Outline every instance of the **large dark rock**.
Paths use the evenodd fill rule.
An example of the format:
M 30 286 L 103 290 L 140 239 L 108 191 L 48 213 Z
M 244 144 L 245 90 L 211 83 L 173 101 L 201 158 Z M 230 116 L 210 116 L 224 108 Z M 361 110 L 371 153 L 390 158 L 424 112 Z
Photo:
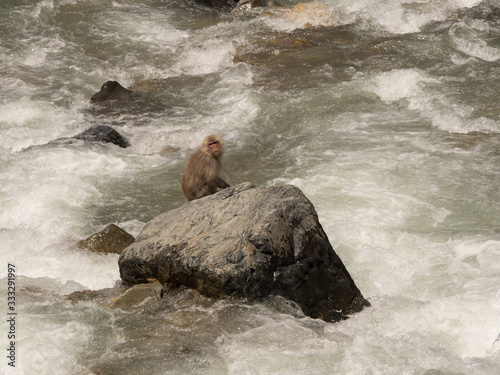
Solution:
M 328 321 L 337 321 L 370 305 L 363 297 L 340 259 L 334 251 L 319 221 L 313 205 L 296 186 L 258 188 L 248 183 L 226 189 L 216 194 L 193 201 L 175 210 L 163 213 L 146 224 L 134 243 L 123 251 L 119 260 L 120 275 L 125 282 L 134 284 L 143 282 L 149 278 L 156 278 L 163 284 L 182 285 L 192 288 L 209 297 L 235 296 L 257 301 L 273 295 L 282 296 L 297 303 L 306 315 Z

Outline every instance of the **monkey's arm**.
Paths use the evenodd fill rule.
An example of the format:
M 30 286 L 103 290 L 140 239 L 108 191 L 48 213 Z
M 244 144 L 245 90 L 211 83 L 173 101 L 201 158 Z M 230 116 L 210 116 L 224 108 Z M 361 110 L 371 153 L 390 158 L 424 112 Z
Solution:
M 215 181 L 214 181 L 219 188 L 225 188 L 230 187 L 230 185 L 226 183 L 223 179 L 217 176 Z

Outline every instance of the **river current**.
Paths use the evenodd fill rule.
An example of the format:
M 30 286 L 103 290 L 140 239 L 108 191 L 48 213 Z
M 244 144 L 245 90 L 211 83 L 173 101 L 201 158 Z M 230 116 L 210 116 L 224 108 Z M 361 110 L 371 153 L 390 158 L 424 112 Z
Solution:
M 230 13 L 206 8 L 185 0 L 3 0 L 0 9 L 0 182 L 0 312 L 0 374 L 106 374 L 357 374 L 496 375 L 500 373 L 500 7 L 498 0 L 330 0 L 301 4 L 294 0 L 281 1 L 283 8 L 270 7 Z M 73 305 L 63 297 L 77 290 L 111 288 L 119 281 L 118 256 L 92 253 L 77 248 L 76 242 L 114 223 L 136 236 L 149 219 L 185 203 L 179 183 L 185 162 L 206 134 L 219 133 L 226 141 L 225 162 L 229 184 L 250 181 L 258 186 L 297 185 L 313 203 L 330 241 L 359 288 L 373 306 L 335 325 L 274 306 L 231 300 L 214 301 L 185 290 L 171 294 L 158 306 L 140 311 L 111 310 L 90 302 Z M 73 136 L 96 124 L 112 126 L 129 140 L 131 147 L 82 143 L 47 145 L 51 140 Z M 89 99 L 109 79 L 138 92 L 144 99 L 129 105 L 91 106 Z M 14 269 L 16 315 L 8 315 L 9 263 Z

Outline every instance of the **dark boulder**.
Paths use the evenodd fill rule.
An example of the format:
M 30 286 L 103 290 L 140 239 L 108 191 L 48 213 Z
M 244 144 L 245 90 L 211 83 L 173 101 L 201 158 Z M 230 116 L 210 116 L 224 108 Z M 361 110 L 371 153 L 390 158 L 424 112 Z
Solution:
M 72 137 L 55 139 L 45 144 L 26 147 L 24 151 L 43 148 L 62 146 L 80 146 L 91 143 L 111 143 L 123 148 L 129 147 L 130 145 L 129 141 L 113 128 L 105 125 L 96 125 Z
M 147 81 L 131 89 L 124 88 L 118 81 L 108 81 L 102 85 L 99 92 L 95 93 L 90 100 L 90 107 L 85 110 L 92 114 L 96 118 L 105 118 L 114 117 L 126 114 L 134 114 L 163 111 L 168 108 L 168 100 L 163 97 L 160 89 L 157 94 L 154 89 L 157 85 L 156 81 Z
M 115 81 L 108 81 L 103 84 L 99 92 L 98 92 L 91 97 L 91 103 L 99 103 L 118 100 L 124 100 L 132 98 L 135 94 L 134 92 L 123 87 L 119 82 Z
M 306 315 L 328 321 L 338 321 L 370 305 L 363 297 L 340 259 L 334 251 L 319 221 L 313 205 L 296 186 L 258 188 L 248 183 L 229 188 L 216 194 L 193 201 L 175 210 L 163 213 L 146 224 L 134 243 L 123 251 L 119 260 L 120 275 L 123 281 L 133 284 L 144 282 L 150 278 L 157 278 L 163 285 L 182 286 L 192 288 L 209 297 L 235 296 L 259 301 L 269 296 L 281 296 L 298 304 Z
M 230 9 L 234 8 L 236 5 L 238 1 L 236 0 L 196 0 L 196 2 L 205 6 L 213 8 Z

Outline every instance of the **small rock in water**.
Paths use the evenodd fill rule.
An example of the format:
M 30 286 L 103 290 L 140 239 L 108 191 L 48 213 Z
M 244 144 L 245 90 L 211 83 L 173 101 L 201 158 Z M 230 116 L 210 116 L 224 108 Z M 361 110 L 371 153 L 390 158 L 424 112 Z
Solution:
M 26 151 L 43 148 L 62 146 L 81 146 L 88 143 L 99 142 L 111 143 L 123 148 L 131 146 L 127 139 L 122 136 L 118 131 L 109 126 L 103 125 L 96 125 L 72 137 L 62 138 L 55 139 L 45 144 L 41 145 L 29 146 L 23 150 Z
M 144 309 L 146 307 L 156 303 L 163 298 L 164 290 L 163 286 L 156 279 L 148 279 L 146 283 L 141 284 L 137 284 L 129 288 L 122 286 L 97 290 L 89 290 L 77 291 L 63 297 L 70 301 L 74 305 L 83 302 L 89 302 L 113 309 L 130 310 L 136 308 Z
M 73 138 L 92 142 L 101 142 L 112 143 L 120 147 L 125 148 L 131 144 L 118 132 L 114 129 L 108 126 L 104 125 L 96 125 L 73 137 Z
M 122 294 L 126 291 L 126 287 L 122 286 L 122 287 L 111 288 L 107 288 L 99 290 L 83 290 L 74 292 L 64 296 L 65 299 L 71 301 L 72 304 L 75 305 L 82 302 L 89 302 L 94 303 L 100 306 L 109 307 L 114 299 L 118 298 Z
M 148 279 L 149 283 L 137 284 L 126 290 L 126 292 L 112 301 L 110 308 L 117 309 L 128 310 L 137 307 L 141 307 L 147 304 L 158 302 L 163 296 L 163 287 L 156 279 Z
M 119 82 L 115 81 L 108 81 L 103 84 L 99 92 L 98 92 L 91 97 L 91 102 L 94 103 L 109 102 L 107 101 L 130 99 L 134 94 L 134 92 L 123 87 Z
M 240 0 L 233 9 L 232 13 L 250 10 L 250 9 L 261 6 L 261 4 L 260 0 Z
M 77 246 L 82 249 L 86 249 L 93 252 L 108 253 L 120 254 L 125 248 L 134 242 L 134 237 L 114 224 L 109 224 L 106 228 L 84 240 L 79 241 Z

